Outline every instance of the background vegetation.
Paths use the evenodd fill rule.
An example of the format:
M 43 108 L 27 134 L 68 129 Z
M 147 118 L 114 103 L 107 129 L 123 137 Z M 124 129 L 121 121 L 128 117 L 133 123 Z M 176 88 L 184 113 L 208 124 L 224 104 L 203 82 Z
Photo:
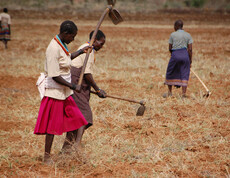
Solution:
M 161 9 L 167 10 L 168 9 L 193 9 L 195 8 L 209 10 L 223 10 L 228 11 L 230 8 L 230 0 L 122 0 L 118 0 L 116 6 L 120 11 L 127 12 L 133 12 L 131 13 L 141 12 L 146 13 L 155 11 Z M 61 8 L 61 10 L 76 10 L 80 11 L 85 10 L 101 10 L 106 4 L 106 0 L 49 0 L 0 0 L 0 7 L 8 7 L 12 9 L 23 9 L 44 10 Z

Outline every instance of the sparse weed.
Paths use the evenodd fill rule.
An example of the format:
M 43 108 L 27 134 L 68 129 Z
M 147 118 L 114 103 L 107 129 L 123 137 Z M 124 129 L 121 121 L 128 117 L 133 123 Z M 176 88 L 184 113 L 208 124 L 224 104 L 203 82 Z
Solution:
M 210 88 L 212 95 L 208 98 L 203 97 L 205 90 L 196 78 L 191 73 L 188 90 L 189 98 L 181 99 L 181 89 L 173 89 L 173 97 L 165 99 L 161 95 L 168 90 L 163 84 L 169 56 L 167 40 L 173 29 L 169 24 L 174 24 L 170 19 L 163 21 L 154 19 L 158 22 L 148 21 L 127 21 L 114 28 L 108 20 L 103 23 L 102 30 L 106 32 L 107 40 L 105 47 L 96 54 L 96 69 L 94 77 L 99 86 L 109 94 L 137 100 L 146 100 L 146 109 L 143 117 L 135 116 L 139 104 L 107 98 L 103 100 L 93 95 L 90 102 L 94 116 L 94 125 L 85 132 L 83 139 L 83 148 L 82 152 L 73 149 L 71 155 L 59 154 L 64 140 L 65 135 L 61 136 L 55 136 L 52 151 L 52 157 L 55 163 L 51 166 L 47 166 L 42 163 L 44 147 L 44 136 L 32 135 L 40 103 L 40 99 L 35 84 L 39 73 L 43 71 L 45 52 L 47 45 L 56 32 L 61 19 L 39 19 L 35 22 L 31 19 L 17 19 L 13 20 L 14 41 L 9 42 L 9 50 L 0 49 L 0 78 L 0 130 L 0 171 L 1 175 L 8 177 L 209 177 L 229 177 L 229 88 L 230 65 L 228 53 L 224 52 L 223 43 L 229 44 L 229 24 L 217 16 L 219 26 L 215 25 L 196 14 L 198 20 L 190 23 L 187 20 L 185 26 L 194 38 L 194 55 L 193 68 Z M 75 43 L 71 44 L 69 49 L 73 51 L 88 39 L 88 33 L 95 27 L 96 21 L 84 21 L 78 20 L 79 33 Z M 28 36 L 21 36 L 24 27 L 27 23 L 32 27 L 28 29 Z M 159 18 L 168 19 L 167 14 L 160 14 Z M 47 28 L 53 29 L 47 33 Z M 190 19 L 190 15 L 184 17 Z

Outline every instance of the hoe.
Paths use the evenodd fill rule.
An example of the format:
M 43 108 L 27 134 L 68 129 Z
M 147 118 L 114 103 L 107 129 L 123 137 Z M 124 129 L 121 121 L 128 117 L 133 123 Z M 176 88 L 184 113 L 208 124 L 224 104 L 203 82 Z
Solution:
M 131 99 L 123 98 L 115 96 L 113 96 L 106 94 L 106 98 L 107 97 L 115 99 L 122 100 L 134 103 L 137 103 L 141 105 L 138 109 L 136 115 L 137 116 L 143 116 L 145 111 L 146 106 L 145 108 L 145 106 L 146 102 L 144 100 L 138 101 Z M 96 94 L 96 92 L 92 91 L 91 92 L 91 93 Z
M 114 4 L 115 6 L 116 0 L 107 0 L 108 4 L 108 6 L 105 10 L 101 16 L 94 32 L 90 41 L 89 47 L 90 46 L 92 46 L 95 40 L 95 38 L 100 26 L 101 26 L 102 22 L 107 14 L 109 13 L 109 16 L 113 23 L 116 25 L 121 22 L 123 21 L 122 17 L 121 17 L 119 12 L 115 9 L 113 8 Z M 76 87 L 76 90 L 79 92 L 81 90 L 81 86 L 83 77 L 85 71 L 86 65 L 87 64 L 89 55 L 92 50 L 93 49 L 88 49 L 83 65 L 80 76 L 78 83 Z

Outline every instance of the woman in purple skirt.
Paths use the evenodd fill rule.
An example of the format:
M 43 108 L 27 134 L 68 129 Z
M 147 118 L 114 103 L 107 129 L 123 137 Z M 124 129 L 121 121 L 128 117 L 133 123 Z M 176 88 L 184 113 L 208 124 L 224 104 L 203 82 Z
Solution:
M 190 69 L 192 62 L 192 45 L 193 41 L 191 35 L 183 30 L 183 21 L 181 20 L 177 20 L 174 25 L 175 32 L 171 33 L 169 40 L 169 50 L 171 54 L 171 57 L 167 67 L 166 78 L 165 84 L 168 85 L 168 93 L 166 93 L 162 96 L 165 97 L 172 96 L 172 86 L 179 87 L 177 88 L 182 87 L 182 97 L 186 97 L 186 91 L 188 83 L 190 73 Z

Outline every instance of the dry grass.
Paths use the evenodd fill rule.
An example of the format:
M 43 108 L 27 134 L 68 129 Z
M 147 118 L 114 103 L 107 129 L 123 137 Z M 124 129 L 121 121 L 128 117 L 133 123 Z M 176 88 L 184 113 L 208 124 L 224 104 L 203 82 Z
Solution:
M 207 21 L 201 16 L 193 14 L 192 18 L 197 21 L 189 21 L 190 15 L 186 15 L 185 28 L 192 34 L 194 41 L 194 57 L 193 68 L 200 77 L 213 93 L 208 99 L 202 97 L 205 90 L 196 78 L 191 74 L 188 91 L 189 98 L 183 100 L 180 96 L 181 90 L 174 90 L 174 97 L 167 99 L 160 97 L 168 89 L 163 85 L 167 64 L 169 59 L 168 46 L 168 38 L 173 29 L 172 25 L 174 20 L 157 21 L 157 17 L 151 21 L 127 21 L 117 26 L 113 26 L 108 20 L 103 23 L 102 28 L 108 38 L 105 46 L 97 55 L 95 78 L 99 86 L 110 94 L 138 100 L 145 99 L 147 108 L 143 117 L 134 116 L 139 105 L 113 99 L 101 99 L 95 96 L 91 97 L 91 104 L 94 115 L 94 126 L 87 130 L 83 139 L 83 149 L 81 153 L 75 151 L 70 155 L 59 155 L 64 136 L 55 136 L 52 153 L 55 164 L 51 166 L 47 166 L 42 163 L 42 159 L 44 148 L 44 137 L 33 135 L 33 131 L 40 103 L 38 92 L 35 85 L 38 75 L 43 70 L 45 50 L 52 37 L 58 32 L 58 27 L 63 19 L 40 19 L 36 21 L 24 18 L 13 19 L 12 34 L 12 40 L 9 44 L 9 50 L 3 50 L 3 44 L 0 43 L 0 129 L 0 171 L 1 177 L 153 177 L 230 177 L 230 171 L 229 142 L 230 138 L 229 121 L 230 112 L 229 108 L 230 104 L 230 22 L 219 15 L 212 21 Z M 76 41 L 68 47 L 73 51 L 88 39 L 88 34 L 95 26 L 97 21 L 77 20 L 79 31 Z M 167 18 L 169 14 L 158 14 L 159 19 Z M 213 25 L 214 21 L 218 21 L 218 26 Z

